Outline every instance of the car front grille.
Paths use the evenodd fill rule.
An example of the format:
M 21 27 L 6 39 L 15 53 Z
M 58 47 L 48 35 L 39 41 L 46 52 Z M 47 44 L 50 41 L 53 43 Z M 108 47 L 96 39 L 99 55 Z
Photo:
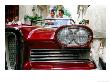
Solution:
M 6 47 L 6 51 L 7 55 L 6 54 L 7 62 L 8 63 L 9 63 L 11 68 L 14 69 L 15 67 L 16 62 L 15 64 L 16 60 L 16 37 L 15 33 L 11 32 L 7 32 L 6 35 L 5 39 L 6 41 L 6 45 L 5 43 Z
M 89 59 L 89 53 L 90 49 L 31 49 L 30 57 L 30 61 L 33 62 L 39 62 L 54 61 L 65 61 L 76 60 L 85 59 Z

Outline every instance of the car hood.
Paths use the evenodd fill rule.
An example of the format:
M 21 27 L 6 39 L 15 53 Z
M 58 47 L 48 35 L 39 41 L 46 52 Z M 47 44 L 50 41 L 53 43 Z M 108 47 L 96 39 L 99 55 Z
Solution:
M 23 36 L 25 40 L 53 40 L 54 38 L 55 33 L 56 29 L 52 28 L 38 27 L 40 26 L 34 27 L 29 27 L 25 26 L 27 27 L 23 27 L 19 29 L 22 31 Z

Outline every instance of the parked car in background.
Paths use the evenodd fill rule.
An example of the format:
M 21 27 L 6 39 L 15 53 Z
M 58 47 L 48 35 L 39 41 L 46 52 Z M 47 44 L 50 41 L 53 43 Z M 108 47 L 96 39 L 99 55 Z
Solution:
M 91 44 L 93 40 L 93 34 L 92 30 L 88 27 L 83 25 L 75 25 L 73 20 L 71 19 L 66 19 L 60 18 L 62 19 L 47 19 L 43 20 L 44 24 L 42 26 L 38 26 L 20 25 L 6 25 L 5 32 L 5 53 L 6 51 L 5 61 L 6 69 L 10 69 L 17 70 L 21 69 L 24 70 L 42 69 L 49 70 L 81 70 L 79 69 L 87 70 L 96 69 L 96 66 L 94 62 L 91 58 L 90 54 Z

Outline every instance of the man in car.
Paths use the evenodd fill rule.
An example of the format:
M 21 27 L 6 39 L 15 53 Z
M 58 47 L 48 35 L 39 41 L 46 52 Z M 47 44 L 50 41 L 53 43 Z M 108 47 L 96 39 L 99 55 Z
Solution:
M 58 14 L 58 18 L 64 18 L 64 17 L 63 14 L 64 16 L 64 11 L 61 9 L 60 9 Z
M 70 23 L 69 17 L 65 16 L 64 14 L 64 10 L 60 9 L 57 16 L 60 20 L 57 21 L 58 24 L 57 25 L 59 26 L 71 24 Z
M 57 16 L 59 18 L 70 18 L 64 15 L 64 10 L 60 9 Z
M 50 13 L 51 14 L 47 16 L 46 19 L 56 18 L 55 17 L 55 11 L 52 9 Z
M 51 20 L 55 18 L 55 12 L 53 8 L 50 12 L 50 14 L 46 17 L 45 24 L 50 26 L 53 25 L 54 25 L 54 20 Z

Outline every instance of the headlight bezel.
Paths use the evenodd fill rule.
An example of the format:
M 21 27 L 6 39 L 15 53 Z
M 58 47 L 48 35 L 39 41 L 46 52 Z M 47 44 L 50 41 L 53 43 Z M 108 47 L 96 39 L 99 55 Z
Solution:
M 55 36 L 57 43 L 58 41 L 58 44 L 64 47 L 82 47 L 89 46 L 93 39 L 93 34 L 92 30 L 88 27 L 84 25 L 65 25 L 60 27 L 56 30 L 56 32 Z M 61 41 L 60 41 L 58 37 L 59 33 L 60 32 L 64 29 L 66 28 L 70 30 L 75 30 L 73 33 L 73 39 L 75 43 L 73 44 L 74 43 L 65 44 Z M 83 29 L 86 33 L 87 31 L 88 37 L 87 42 L 81 45 L 80 43 L 76 42 L 75 37 L 75 33 L 76 33 L 81 29 Z
M 88 41 L 90 40 L 90 32 L 88 32 L 88 30 L 84 28 L 79 28 L 77 31 L 74 32 L 74 40 L 76 44 L 83 46 L 84 45 L 87 44 Z M 77 39 L 80 39 L 81 40 L 80 42 L 78 42 L 79 40 L 77 41 Z M 78 38 L 79 36 L 80 38 Z M 84 40 L 83 40 L 84 39 Z M 83 40 L 83 41 L 82 41 Z
M 60 30 L 57 35 L 58 41 L 65 45 L 69 44 L 70 43 L 71 43 L 74 38 L 73 36 L 70 36 L 73 35 L 73 32 L 67 28 L 63 28 L 65 29 Z M 64 41 L 61 42 L 60 40 L 63 39 L 64 37 Z M 61 33 L 61 37 L 60 35 Z M 67 41 L 68 39 L 68 43 Z M 61 32 L 60 33 L 60 31 L 61 31 Z M 67 32 L 68 32 L 68 33 L 67 34 Z M 69 34 L 70 34 L 71 35 L 69 35 Z M 66 41 L 66 42 L 65 43 L 65 41 Z

